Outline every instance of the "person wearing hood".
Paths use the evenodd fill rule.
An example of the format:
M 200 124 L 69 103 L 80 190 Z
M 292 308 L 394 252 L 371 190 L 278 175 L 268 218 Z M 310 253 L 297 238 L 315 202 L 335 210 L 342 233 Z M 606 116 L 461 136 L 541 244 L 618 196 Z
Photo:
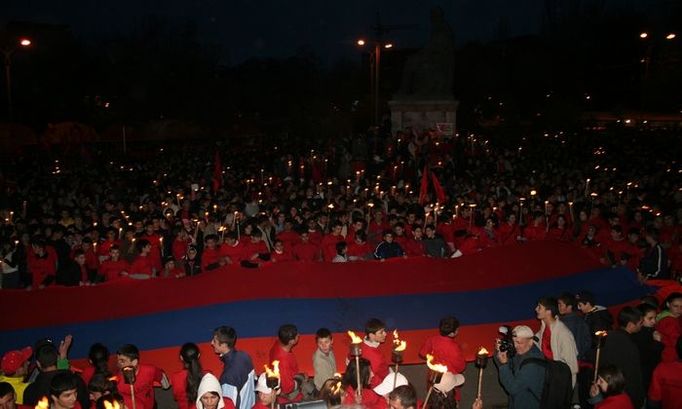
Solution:
M 220 381 L 212 374 L 208 373 L 202 377 L 202 378 L 197 391 L 196 409 L 235 409 L 234 405 L 230 399 L 222 397 Z

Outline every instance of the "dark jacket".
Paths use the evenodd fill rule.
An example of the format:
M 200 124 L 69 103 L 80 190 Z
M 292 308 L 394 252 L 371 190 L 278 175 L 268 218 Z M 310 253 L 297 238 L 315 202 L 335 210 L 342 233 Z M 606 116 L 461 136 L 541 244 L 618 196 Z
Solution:
M 640 354 L 641 366 L 644 390 L 648 391 L 653 371 L 661 360 L 661 355 L 663 348 L 663 344 L 653 338 L 654 328 L 643 327 L 640 331 L 631 335 L 631 337 L 638 349 Z
M 645 394 L 642 377 L 642 371 L 639 351 L 631 335 L 622 329 L 618 329 L 609 332 L 605 339 L 602 347 L 600 364 L 613 364 L 621 370 L 626 380 L 625 392 L 629 395 L 635 408 L 641 408 L 644 402 Z
M 32 383 L 25 389 L 23 397 L 24 405 L 31 407 L 36 406 L 38 402 L 42 397 L 49 396 L 50 384 L 53 377 L 61 373 L 71 373 L 67 370 L 53 370 L 55 371 L 44 372 L 40 372 L 33 383 Z M 74 375 L 77 383 L 77 399 L 82 408 L 90 408 L 89 394 L 86 385 L 80 376 Z
M 506 365 L 502 365 L 495 357 L 495 362 L 498 367 L 499 373 L 499 379 L 501 384 L 509 396 L 509 409 L 539 409 L 543 390 L 545 373 L 545 368 L 540 365 L 526 365 L 521 368 L 522 362 L 528 358 L 536 358 L 545 359 L 542 353 L 534 344 L 527 354 L 513 356 Z
M 384 259 L 402 256 L 406 254 L 398 243 L 394 242 L 389 243 L 383 240 L 376 248 L 374 253 L 375 259 Z
M 571 314 L 562 315 L 560 319 L 572 333 L 575 341 L 578 353 L 578 360 L 584 361 L 588 360 L 590 349 L 592 344 L 592 340 L 589 327 L 584 319 L 576 313 L 569 313 Z

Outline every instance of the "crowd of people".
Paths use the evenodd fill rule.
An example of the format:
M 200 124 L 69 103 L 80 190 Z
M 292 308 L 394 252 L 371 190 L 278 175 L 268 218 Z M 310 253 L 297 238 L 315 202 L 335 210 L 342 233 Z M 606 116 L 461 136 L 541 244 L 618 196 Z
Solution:
M 644 132 L 613 137 L 596 134 L 547 134 L 519 138 L 441 135 L 434 132 L 405 132 L 383 138 L 376 136 L 331 140 L 318 151 L 275 146 L 239 149 L 226 145 L 156 146 L 134 157 L 123 157 L 95 148 L 69 153 L 35 150 L 4 163 L 0 186 L 2 288 L 41 288 L 52 285 L 87 285 L 123 279 L 182 278 L 214 270 L 228 270 L 235 267 L 256 268 L 287 262 L 348 262 L 403 257 L 460 257 L 492 247 L 536 240 L 572 241 L 586 248 L 607 266 L 627 266 L 643 278 L 677 278 L 682 270 L 681 215 L 682 191 L 676 144 L 669 144 L 668 136 Z
M 3 408 L 38 407 L 61 409 L 86 408 L 111 408 L 116 402 L 119 408 L 155 409 L 155 388 L 172 389 L 172 394 L 179 409 L 264 409 L 314 401 L 326 408 L 353 407 L 360 405 L 369 409 L 456 409 L 462 398 L 461 385 L 466 381 L 462 375 L 467 365 L 457 338 L 460 324 L 456 317 L 448 316 L 440 320 L 437 334 L 428 337 L 418 351 L 429 366 L 428 392 L 423 402 L 418 402 L 415 386 L 388 360 L 386 344 L 394 351 L 400 343 L 399 339 L 388 340 L 388 328 L 382 320 L 373 317 L 365 323 L 364 336 L 350 352 L 334 350 L 333 333 L 325 327 L 316 331 L 316 350 L 310 351 L 314 374 L 301 371 L 294 351 L 301 337 L 295 324 L 280 325 L 263 371 L 257 371 L 249 354 L 237 348 L 237 331 L 230 326 L 220 326 L 211 333 L 210 346 L 223 365 L 222 373 L 212 373 L 203 369 L 199 346 L 193 343 L 185 343 L 178 352 L 184 368 L 169 376 L 162 369 L 144 362 L 137 347 L 128 343 L 117 348 L 114 360 L 105 344 L 98 343 L 91 345 L 86 367 L 76 368 L 67 358 L 72 339 L 69 335 L 57 345 L 49 339 L 39 340 L 35 346 L 7 352 L 2 356 L 0 383 L 0 402 Z M 682 293 L 671 293 L 660 305 L 655 297 L 645 296 L 637 307 L 627 306 L 618 311 L 615 326 L 611 312 L 595 303 L 594 294 L 584 291 L 576 295 L 568 293 L 539 299 L 535 309 L 540 326 L 536 332 L 526 325 L 518 325 L 497 340 L 493 354 L 501 385 L 509 396 L 509 409 L 565 408 L 572 407 L 606 409 L 649 408 L 680 408 L 682 403 Z M 550 361 L 566 368 L 563 383 L 559 371 L 546 369 Z M 484 393 L 473 401 L 472 408 L 481 409 L 485 399 Z M 557 395 L 556 389 L 565 388 L 564 395 Z M 337 362 L 344 362 L 346 368 L 337 368 Z M 335 352 L 345 356 L 345 360 L 336 358 Z

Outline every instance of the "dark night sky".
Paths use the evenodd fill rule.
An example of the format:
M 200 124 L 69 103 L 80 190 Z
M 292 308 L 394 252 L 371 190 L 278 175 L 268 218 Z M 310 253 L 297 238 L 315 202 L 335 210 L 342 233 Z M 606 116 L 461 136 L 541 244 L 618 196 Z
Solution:
M 322 58 L 335 59 L 341 56 L 351 56 L 354 52 L 354 41 L 360 34 L 368 32 L 378 11 L 384 24 L 419 24 L 415 29 L 389 34 L 399 47 L 421 46 L 428 36 L 430 6 L 441 5 L 454 29 L 457 43 L 491 38 L 500 18 L 508 18 L 510 34 L 534 33 L 540 28 L 542 0 L 348 0 L 344 1 L 302 0 L 285 1 L 209 0 L 5 0 L 0 8 L 0 21 L 21 20 L 68 24 L 78 37 L 95 39 L 128 31 L 145 15 L 159 15 L 171 21 L 190 19 L 196 22 L 203 38 L 222 45 L 225 59 L 235 63 L 254 56 L 284 57 L 290 55 L 299 47 L 305 45 L 311 46 Z
M 352 57 L 355 52 L 354 40 L 362 33 L 367 33 L 374 22 L 376 11 L 381 13 L 382 22 L 388 24 L 418 24 L 417 28 L 408 31 L 396 32 L 389 35 L 398 47 L 417 47 L 423 45 L 429 34 L 429 9 L 437 4 L 442 7 L 455 32 L 456 42 L 460 44 L 473 40 L 485 41 L 492 38 L 501 19 L 506 19 L 510 35 L 537 33 L 540 28 L 544 0 L 352 0 L 340 1 L 312 0 L 120 0 L 4 0 L 0 6 L 0 23 L 12 20 L 24 20 L 68 24 L 78 37 L 97 39 L 128 31 L 145 16 L 156 15 L 178 23 L 188 19 L 196 21 L 202 39 L 222 45 L 223 61 L 237 63 L 254 56 L 287 57 L 302 45 L 310 46 L 324 60 L 331 61 L 343 56 Z M 632 0 L 612 0 L 607 2 L 610 6 L 632 4 Z M 639 0 L 639 4 L 650 3 L 656 0 Z

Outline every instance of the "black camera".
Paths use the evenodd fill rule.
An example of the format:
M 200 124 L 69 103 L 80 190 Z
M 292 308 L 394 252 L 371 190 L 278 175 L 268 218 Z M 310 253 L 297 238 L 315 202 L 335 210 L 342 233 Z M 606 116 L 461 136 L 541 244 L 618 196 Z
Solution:
M 508 358 L 512 358 L 516 354 L 516 350 L 514 344 L 512 331 L 511 327 L 507 325 L 499 326 L 498 333 L 498 348 L 500 352 L 506 352 Z

